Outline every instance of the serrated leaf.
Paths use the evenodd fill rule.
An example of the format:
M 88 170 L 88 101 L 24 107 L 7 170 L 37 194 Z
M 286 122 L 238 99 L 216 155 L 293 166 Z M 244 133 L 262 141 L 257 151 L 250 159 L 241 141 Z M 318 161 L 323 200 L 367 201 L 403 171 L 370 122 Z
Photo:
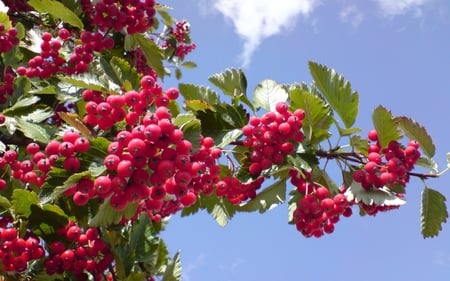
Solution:
M 253 100 L 255 105 L 264 109 L 268 111 L 275 111 L 275 105 L 279 102 L 283 102 L 287 101 L 288 97 L 288 93 L 285 87 L 273 80 L 267 79 L 257 85 L 254 91 L 253 96 Z
M 4 113 L 9 113 L 14 111 L 20 108 L 28 107 L 34 104 L 40 100 L 41 99 L 37 96 L 32 96 L 30 97 L 22 97 L 15 103 L 10 107 L 8 109 L 4 110 Z
M 165 76 L 165 72 L 163 64 L 163 60 L 164 58 L 162 52 L 154 42 L 150 39 L 146 38 L 141 34 L 134 34 L 135 41 L 139 44 L 141 48 L 143 53 L 147 60 L 147 64 L 155 71 L 160 78 L 162 78 Z
M 424 238 L 428 238 L 432 237 L 437 236 L 442 229 L 442 224 L 447 222 L 448 215 L 447 208 L 445 203 L 446 199 L 444 195 L 437 191 L 427 187 L 425 187 L 422 193 L 421 208 L 421 231 Z
M 47 143 L 50 141 L 50 137 L 46 131 L 42 126 L 30 123 L 20 118 L 16 118 L 17 124 L 17 128 L 27 137 L 35 141 L 42 143 Z
M 45 107 L 46 108 L 40 108 L 28 114 L 24 115 L 21 116 L 21 118 L 27 121 L 35 123 L 40 123 L 44 121 L 53 116 L 54 112 L 49 108 Z
M 262 191 L 254 198 L 239 207 L 239 211 L 252 212 L 257 210 L 261 213 L 263 213 L 274 208 L 279 204 L 283 204 L 286 199 L 286 179 L 281 179 L 268 187 L 267 187 Z
M 162 281 L 181 281 L 182 271 L 181 263 L 180 252 L 178 251 L 168 264 L 166 268 L 163 276 Z
M 205 102 L 209 105 L 213 106 L 219 103 L 220 103 L 219 97 L 217 93 L 213 90 L 208 87 L 198 85 L 190 84 L 180 83 L 178 87 L 179 90 L 181 95 L 183 96 L 185 100 L 198 100 L 204 102 Z
M 88 89 L 96 91 L 105 92 L 109 91 L 108 90 L 103 84 L 103 83 L 99 81 L 98 76 L 88 73 L 84 73 L 84 74 L 69 76 L 58 76 L 59 79 L 64 82 L 76 87 L 83 89 Z
M 84 29 L 83 23 L 79 17 L 71 10 L 64 5 L 61 1 L 47 0 L 31 0 L 27 2 L 31 6 L 37 11 L 41 13 L 48 13 L 57 18 L 79 29 Z
M 221 142 L 216 145 L 218 147 L 223 148 L 233 142 L 237 140 L 242 134 L 242 130 L 240 129 L 232 129 L 225 133 L 222 137 Z
M 358 114 L 359 96 L 357 92 L 351 89 L 351 84 L 343 76 L 338 74 L 335 70 L 314 62 L 309 62 L 309 68 L 312 76 L 317 87 L 334 110 L 341 118 L 344 124 L 347 128 L 351 127 L 354 123 Z
M 224 71 L 225 72 L 215 74 L 209 77 L 208 80 L 217 87 L 222 90 L 225 94 L 229 96 L 233 96 L 236 94 L 236 90 L 238 90 L 238 93 L 246 93 L 247 85 L 247 81 L 244 72 L 240 69 L 236 69 L 232 68 Z
M 291 88 L 289 93 L 292 109 L 294 110 L 299 108 L 304 110 L 306 115 L 302 127 L 304 132 L 305 138 L 308 142 L 313 144 L 318 143 L 329 137 L 330 134 L 329 129 L 333 121 L 330 107 L 318 96 L 314 94 L 297 87 L 295 88 Z
M 439 172 L 438 164 L 432 159 L 431 159 L 427 157 L 420 157 L 415 164 L 415 165 L 423 167 L 428 168 L 430 169 L 430 173 L 434 174 L 438 174 Z
M 88 171 L 84 171 L 82 172 L 76 173 L 71 175 L 64 181 L 62 185 L 56 186 L 51 195 L 51 199 L 55 200 L 59 198 L 65 191 L 73 185 L 77 183 L 82 179 L 90 176 L 92 172 Z
M 402 136 L 400 130 L 399 132 L 398 126 L 393 117 L 392 113 L 382 106 L 380 105 L 373 111 L 372 115 L 372 119 L 374 127 L 377 132 L 379 142 L 381 147 L 387 147 L 390 141 L 395 141 L 400 140 Z
M 31 212 L 29 218 L 28 227 L 34 229 L 34 233 L 40 236 L 49 235 L 53 234 L 55 230 L 61 229 L 67 225 L 68 221 L 68 217 L 60 207 L 56 205 L 46 204 L 42 208 L 34 204 L 30 206 Z
M 393 193 L 386 187 L 375 189 L 371 189 L 367 190 L 362 187 L 360 183 L 353 181 L 346 191 L 345 194 L 349 202 L 354 200 L 356 204 L 357 203 L 362 202 L 367 205 L 388 206 L 398 206 L 403 205 L 407 202 L 403 199 L 398 197 Z
M 18 45 L 14 45 L 8 52 L 1 53 L 1 57 L 5 66 L 14 66 L 20 63 L 23 58 L 23 54 L 20 50 L 19 46 Z
M 110 60 L 110 64 L 114 72 L 120 81 L 122 83 L 118 84 L 123 87 L 127 91 L 134 89 L 140 89 L 140 76 L 136 69 L 129 64 L 129 62 L 124 59 L 118 57 L 114 57 Z
M 396 117 L 395 120 L 399 125 L 400 127 L 411 140 L 415 140 L 420 143 L 420 148 L 425 154 L 427 157 L 432 158 L 435 154 L 435 146 L 431 137 L 428 133 L 425 128 L 413 119 L 406 117 L 402 116 L 400 117 Z
M 39 202 L 39 199 L 37 194 L 33 191 L 31 191 L 20 189 L 16 189 L 13 191 L 12 198 L 12 208 L 16 214 L 17 214 L 21 215 L 25 217 L 29 217 L 31 213 L 31 205 L 35 204 L 36 206 Z

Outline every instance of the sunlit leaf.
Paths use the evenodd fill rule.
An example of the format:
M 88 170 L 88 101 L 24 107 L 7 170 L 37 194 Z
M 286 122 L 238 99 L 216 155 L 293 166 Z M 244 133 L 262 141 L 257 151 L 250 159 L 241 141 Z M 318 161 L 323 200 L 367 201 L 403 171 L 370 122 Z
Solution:
M 109 198 L 107 198 L 100 206 L 98 211 L 96 215 L 89 221 L 89 225 L 92 227 L 106 226 L 119 223 L 122 217 L 123 212 L 120 212 L 116 210 L 111 206 Z
M 11 207 L 11 202 L 5 197 L 0 195 L 0 210 L 9 210 Z
M 421 231 L 424 238 L 428 238 L 432 237 L 437 236 L 442 229 L 442 224 L 447 222 L 448 216 L 447 208 L 445 203 L 447 199 L 441 193 L 437 191 L 427 187 L 425 187 L 422 193 L 421 208 Z
M 93 138 L 94 136 L 90 129 L 84 124 L 78 114 L 69 112 L 58 112 L 58 116 L 68 124 L 74 128 L 85 136 L 89 138 Z
M 50 140 L 50 136 L 42 126 L 36 124 L 30 123 L 20 118 L 16 118 L 17 124 L 17 128 L 27 137 L 35 141 L 37 141 L 43 143 L 48 143 Z
M 393 193 L 386 187 L 375 189 L 374 188 L 367 190 L 362 187 L 360 183 L 353 181 L 346 191 L 345 194 L 349 202 L 354 200 L 355 203 L 363 202 L 367 205 L 388 206 L 399 206 L 405 204 L 406 202 L 405 200 L 397 196 Z
M 431 137 L 428 133 L 424 127 L 414 120 L 407 117 L 402 116 L 400 117 L 396 117 L 395 120 L 399 125 L 400 127 L 409 138 L 416 141 L 420 144 L 420 148 L 425 154 L 427 157 L 432 158 L 435 154 L 435 146 Z
M 278 181 L 267 187 L 262 191 L 254 198 L 239 207 L 239 211 L 252 212 L 257 210 L 261 213 L 272 209 L 278 205 L 283 203 L 286 199 L 286 179 L 282 179 Z
M 31 191 L 20 189 L 14 189 L 12 196 L 12 208 L 16 214 L 17 214 L 21 215 L 25 217 L 29 217 L 31 213 L 31 205 L 35 204 L 36 206 L 39 202 L 39 199 L 37 194 L 33 191 Z
M 163 276 L 162 281 L 181 281 L 182 271 L 181 263 L 180 252 L 178 251 L 168 264 L 166 268 Z
M 275 105 L 279 102 L 283 102 L 287 101 L 288 97 L 288 93 L 285 87 L 270 79 L 266 79 L 259 83 L 254 91 L 253 96 L 253 100 L 255 105 L 264 109 L 268 111 L 275 111 Z
M 165 72 L 163 64 L 163 57 L 162 52 L 158 47 L 151 39 L 147 38 L 146 38 L 141 34 L 134 34 L 134 38 L 136 42 L 140 45 L 141 48 L 143 53 L 147 60 L 147 64 L 154 69 L 158 76 L 162 78 L 165 76 Z
M 136 69 L 129 64 L 129 62 L 124 59 L 118 57 L 114 57 L 110 60 L 110 64 L 114 72 L 120 81 L 122 83 L 118 84 L 126 89 L 125 90 L 129 91 L 133 89 L 139 89 L 140 85 L 140 76 Z M 127 84 L 132 84 L 128 87 L 124 87 Z
M 387 110 L 387 109 L 380 105 L 373 111 L 372 115 L 372 119 L 374 127 L 377 132 L 379 142 L 381 147 L 387 147 L 390 141 L 395 141 L 399 140 L 402 136 L 397 124 L 394 119 L 391 112 Z
M 180 65 L 183 66 L 185 68 L 189 69 L 196 68 L 197 66 L 197 64 L 195 62 L 191 61 L 185 61 Z
M 40 123 L 48 119 L 53 116 L 54 113 L 50 108 L 46 107 L 45 108 L 41 108 L 37 109 L 30 113 L 25 115 L 22 115 L 21 118 L 28 122 L 39 123 Z
M 15 111 L 17 109 L 25 107 L 28 107 L 38 102 L 41 99 L 37 96 L 32 96 L 28 97 L 24 97 L 20 98 L 17 102 L 7 109 L 3 111 L 5 112 L 3 113 L 7 113 Z
M 185 100 L 198 100 L 206 103 L 212 106 L 216 105 L 216 104 L 220 103 L 219 97 L 217 93 L 213 90 L 207 87 L 191 84 L 180 83 L 178 87 L 181 95 L 183 96 Z
M 344 124 L 347 128 L 352 126 L 356 119 L 358 113 L 359 99 L 359 94 L 351 89 L 351 84 L 343 76 L 338 74 L 335 70 L 314 62 L 309 62 L 309 66 L 310 72 L 314 80 L 315 84 L 331 106 L 341 118 Z
M 60 19 L 65 22 L 79 29 L 83 29 L 83 23 L 79 17 L 71 10 L 64 5 L 61 1 L 47 0 L 31 0 L 27 2 L 31 6 L 37 11 L 41 13 L 48 13 L 55 17 Z
M 333 121 L 330 107 L 318 96 L 302 89 L 298 87 L 294 88 L 291 88 L 289 93 L 292 109 L 294 110 L 299 108 L 304 110 L 306 115 L 302 126 L 306 140 L 313 144 L 318 143 L 329 137 L 330 134 L 329 129 Z

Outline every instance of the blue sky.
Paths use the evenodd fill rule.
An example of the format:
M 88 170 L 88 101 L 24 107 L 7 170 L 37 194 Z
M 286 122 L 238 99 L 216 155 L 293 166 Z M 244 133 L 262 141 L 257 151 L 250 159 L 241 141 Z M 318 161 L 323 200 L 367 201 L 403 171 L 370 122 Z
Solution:
M 356 123 L 366 132 L 371 128 L 371 111 L 381 103 L 396 115 L 411 116 L 425 126 L 432 136 L 437 147 L 436 160 L 442 169 L 446 164 L 445 154 L 450 151 L 450 132 L 448 111 L 450 103 L 450 5 L 447 0 L 333 0 L 329 1 L 309 0 L 184 0 L 163 2 L 173 7 L 175 18 L 190 20 L 194 40 L 199 48 L 188 57 L 199 64 L 198 68 L 184 72 L 182 82 L 209 85 L 206 77 L 230 67 L 243 67 L 249 83 L 249 93 L 263 79 L 270 78 L 282 83 L 311 82 L 306 63 L 313 60 L 334 68 L 348 79 L 360 95 L 360 115 Z M 407 204 L 398 210 L 372 217 L 353 216 L 338 223 L 334 234 L 318 239 L 306 239 L 287 223 L 287 206 L 281 205 L 266 214 L 242 214 L 235 217 L 224 229 L 205 213 L 185 218 L 173 217 L 164 235 L 172 253 L 181 248 L 185 281 L 207 281 L 322 280 L 374 281 L 447 280 L 450 276 L 450 226 L 445 224 L 440 237 L 426 240 L 421 237 L 419 218 L 422 183 L 413 179 L 407 187 Z M 450 173 L 442 178 L 428 181 L 429 186 L 438 190 L 450 199 Z M 176 82 L 170 79 L 165 82 L 166 87 L 173 86 Z

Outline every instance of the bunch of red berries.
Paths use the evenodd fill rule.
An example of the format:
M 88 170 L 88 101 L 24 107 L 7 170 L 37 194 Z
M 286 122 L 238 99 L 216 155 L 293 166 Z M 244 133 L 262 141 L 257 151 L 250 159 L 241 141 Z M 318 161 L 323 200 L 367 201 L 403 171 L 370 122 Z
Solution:
M 67 61 L 60 53 L 64 41 L 69 41 L 71 33 L 67 29 L 63 28 L 58 30 L 58 36 L 60 40 L 53 38 L 52 34 L 48 32 L 44 32 L 42 35 L 41 49 L 40 54 L 32 58 L 28 62 L 28 67 L 18 67 L 17 71 L 19 75 L 24 75 L 30 78 L 37 77 L 44 79 L 51 77 L 53 75 L 61 72 L 70 75 L 75 74 L 87 72 L 89 64 L 94 60 L 93 52 L 101 52 L 106 49 L 112 49 L 114 45 L 114 40 L 109 37 L 104 37 L 101 33 L 97 32 L 92 33 L 88 31 L 82 31 L 80 36 L 81 44 L 74 47 L 74 54 L 71 54 Z
M 92 25 L 98 27 L 98 29 L 104 32 L 110 29 L 120 32 L 125 29 L 128 34 L 142 33 L 147 31 L 154 23 L 154 17 L 156 12 L 154 6 L 156 5 L 154 0 L 133 1 L 127 0 L 106 0 L 96 1 L 95 5 L 90 0 L 85 0 L 81 2 L 84 11 Z
M 2 0 L 6 7 L 8 7 L 8 12 L 7 10 L 8 16 L 10 16 L 13 20 L 14 18 L 13 14 L 29 11 L 33 9 L 28 3 L 26 0 Z
M 260 189 L 264 180 L 264 177 L 260 177 L 253 181 L 246 183 L 241 182 L 240 180 L 234 177 L 225 177 L 216 183 L 216 194 L 221 197 L 225 197 L 233 204 L 238 204 L 247 200 L 255 197 L 258 189 Z
M 301 129 L 305 113 L 302 109 L 296 109 L 293 113 L 289 111 L 287 103 L 281 102 L 276 104 L 276 112 L 268 112 L 260 117 L 252 116 L 249 121 L 249 124 L 243 127 L 242 131 L 245 137 L 243 142 L 245 146 L 251 148 L 249 158 L 252 163 L 249 167 L 249 172 L 251 176 L 258 177 L 263 170 L 270 168 L 273 164 L 278 165 L 283 163 L 286 156 L 294 153 L 295 149 L 295 143 L 299 143 L 303 141 L 304 137 L 303 133 Z
M 380 147 L 378 140 L 377 132 L 373 130 L 369 132 L 368 137 L 370 141 L 368 151 L 367 161 L 364 165 L 363 169 L 355 170 L 353 173 L 353 177 L 354 181 L 360 183 L 362 187 L 366 189 L 375 188 L 380 188 L 384 186 L 391 187 L 398 185 L 405 186 L 409 179 L 408 173 L 413 169 L 416 162 L 420 157 L 419 144 L 415 141 L 410 141 L 406 147 L 403 147 L 398 141 L 391 141 L 386 148 Z
M 196 43 L 191 42 L 190 35 L 190 26 L 187 21 L 183 20 L 176 23 L 175 26 L 170 28 L 167 34 L 167 39 L 162 45 L 163 48 L 171 47 L 175 49 L 174 55 L 182 60 L 183 60 L 185 56 L 196 48 Z
M 28 235 L 28 237 L 24 238 L 19 237 L 19 230 L 11 226 L 0 227 L 0 266 L 3 272 L 13 271 L 16 272 L 22 272 L 26 270 L 29 262 L 34 260 L 38 260 L 45 256 L 45 252 L 38 239 L 32 236 Z
M 39 144 L 33 142 L 28 144 L 26 148 L 27 155 L 27 159 L 21 160 L 18 159 L 18 153 L 14 150 L 7 150 L 0 159 L 0 169 L 4 169 L 8 165 L 11 170 L 12 177 L 21 181 L 26 184 L 33 184 L 39 187 L 43 184 L 52 166 L 56 166 L 56 161 L 62 157 L 65 159 L 62 162 L 62 167 L 69 172 L 76 172 L 80 167 L 80 161 L 76 153 L 84 153 L 89 149 L 90 145 L 89 141 L 84 137 L 80 136 L 78 132 L 70 130 L 65 132 L 62 138 L 62 142 L 55 140 L 50 141 L 46 146 L 44 151 L 41 151 Z M 7 183 L 5 179 L 0 179 L 0 191 L 7 188 Z
M 293 213 L 293 218 L 295 222 L 297 230 L 302 233 L 305 237 L 320 237 L 325 233 L 329 234 L 333 232 L 335 228 L 334 224 L 339 221 L 341 215 L 348 217 L 352 215 L 351 203 L 347 199 L 345 195 L 341 193 L 332 196 L 327 188 L 311 180 L 311 174 L 306 172 L 302 175 L 298 170 L 291 170 L 290 173 L 291 179 L 291 183 L 296 186 L 297 190 L 303 196 L 298 200 L 296 208 Z
M 0 53 L 2 53 L 10 51 L 13 47 L 19 43 L 19 40 L 17 36 L 18 32 L 16 28 L 12 27 L 7 30 L 6 29 L 4 24 L 0 23 Z
M 102 273 L 110 266 L 114 259 L 113 255 L 108 246 L 101 238 L 98 232 L 95 228 L 88 228 L 84 230 L 71 221 L 68 226 L 57 232 L 62 236 L 66 238 L 67 244 L 60 241 L 52 242 L 49 246 L 49 256 L 44 262 L 44 266 L 47 274 L 51 275 L 56 274 L 61 274 L 65 272 L 72 272 L 78 280 L 90 280 L 88 273 L 94 277 L 94 280 L 102 280 Z
M 115 123 L 125 120 L 128 126 L 135 126 L 144 118 L 148 118 L 151 116 L 143 117 L 146 113 L 149 106 L 153 104 L 159 108 L 155 111 L 167 111 L 167 107 L 170 101 L 178 98 L 179 94 L 178 89 L 174 88 L 169 89 L 164 93 L 160 84 L 151 76 L 146 75 L 141 80 L 141 89 L 138 91 L 132 90 L 127 92 L 123 95 L 108 95 L 104 97 L 103 93 L 98 91 L 88 90 L 83 91 L 82 97 L 87 102 L 85 108 L 87 113 L 84 117 L 84 122 L 93 127 L 98 126 L 99 129 L 104 130 L 112 128 Z
M 14 83 L 15 75 L 11 67 L 7 67 L 3 74 L 3 78 L 0 82 L 0 103 L 3 104 L 7 101 L 7 97 L 13 94 L 14 88 Z

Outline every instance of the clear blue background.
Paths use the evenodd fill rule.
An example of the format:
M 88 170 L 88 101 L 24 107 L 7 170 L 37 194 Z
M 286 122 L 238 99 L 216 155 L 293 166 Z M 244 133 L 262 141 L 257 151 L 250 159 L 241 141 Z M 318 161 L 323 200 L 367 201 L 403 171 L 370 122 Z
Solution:
M 334 68 L 348 79 L 360 95 L 360 114 L 356 124 L 366 132 L 371 128 L 371 111 L 380 103 L 397 115 L 410 116 L 425 126 L 433 138 L 437 148 L 436 159 L 442 170 L 446 165 L 446 153 L 450 151 L 450 120 L 448 110 L 450 106 L 450 2 L 441 0 L 365 1 L 296 1 L 316 3 L 311 10 L 290 20 L 292 26 L 261 40 L 244 67 L 249 84 L 249 93 L 263 79 L 270 78 L 282 83 L 311 82 L 306 62 L 313 60 Z M 421 180 L 413 179 L 407 187 L 407 204 L 398 210 L 371 217 L 360 217 L 356 214 L 339 222 L 334 233 L 319 239 L 305 238 L 292 226 L 287 224 L 287 205 L 282 205 L 264 214 L 239 214 L 223 229 L 206 212 L 184 218 L 175 215 L 163 235 L 173 255 L 177 249 L 182 249 L 183 281 L 214 281 L 319 280 L 375 281 L 450 280 L 450 226 L 445 224 L 439 238 L 423 239 L 420 233 L 420 194 L 423 188 Z M 197 69 L 185 71 L 181 82 L 209 85 L 206 77 L 230 67 L 241 67 L 243 46 L 248 38 L 238 35 L 239 30 L 231 19 L 225 18 L 216 5 L 219 1 L 164 1 L 174 9 L 173 13 L 177 19 L 186 19 L 191 23 L 192 37 L 199 47 L 187 58 L 198 63 Z M 450 172 L 441 178 L 429 180 L 427 184 L 450 198 Z M 170 79 L 165 82 L 164 87 L 175 86 L 177 81 Z M 404 3 L 401 9 L 389 6 L 389 2 Z M 272 1 L 272 6 L 284 1 Z M 352 12 L 345 17 L 345 9 Z

